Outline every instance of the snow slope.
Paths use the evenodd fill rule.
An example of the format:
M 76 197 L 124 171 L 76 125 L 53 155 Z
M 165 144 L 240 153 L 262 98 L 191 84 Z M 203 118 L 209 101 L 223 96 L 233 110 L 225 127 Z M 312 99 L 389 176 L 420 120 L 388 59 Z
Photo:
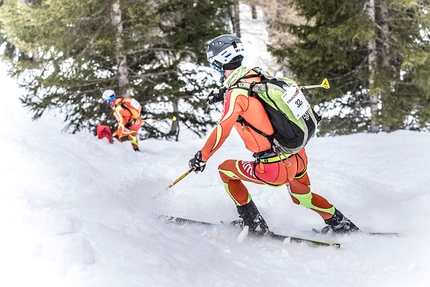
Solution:
M 2 230 L 0 242 L 0 286 L 285 286 L 430 286 L 430 247 L 428 170 L 430 159 L 430 134 L 401 131 L 388 134 L 361 134 L 331 138 L 314 138 L 307 147 L 310 160 L 309 170 L 314 191 L 326 197 L 363 229 L 378 231 L 400 231 L 403 235 L 397 238 L 381 238 L 358 236 L 340 237 L 335 240 L 345 243 L 342 251 L 331 248 L 313 248 L 305 244 L 286 244 L 269 240 L 248 240 L 237 242 L 235 232 L 224 228 L 207 229 L 196 226 L 171 226 L 154 219 L 153 214 L 165 214 L 215 222 L 232 220 L 237 217 L 234 205 L 224 190 L 216 170 L 219 163 L 228 158 L 252 159 L 234 132 L 223 147 L 209 162 L 203 173 L 189 175 L 169 190 L 165 188 L 187 170 L 187 162 L 204 143 L 204 139 L 173 142 L 150 140 L 141 143 L 141 153 L 134 153 L 128 143 L 110 145 L 107 141 L 85 133 L 73 135 L 61 133 L 61 119 L 50 114 L 34 124 L 18 102 L 19 90 L 2 72 L 2 83 L 8 92 L 0 111 L 1 120 L 4 124 L 0 133 L 1 161 L 0 225 Z M 248 185 L 255 202 L 273 230 L 284 234 L 312 236 L 302 231 L 323 227 L 323 221 L 313 212 L 292 203 L 285 188 Z
M 330 138 L 313 138 L 307 148 L 310 161 L 309 169 L 314 191 L 326 197 L 363 230 L 401 232 L 402 236 L 396 238 L 349 236 L 332 239 L 344 243 L 343 249 L 309 247 L 305 244 L 287 244 L 270 240 L 248 240 L 237 242 L 237 233 L 222 227 L 209 229 L 199 226 L 172 226 L 156 220 L 152 214 L 165 214 L 215 222 L 237 219 L 235 206 L 223 188 L 216 167 L 226 158 L 251 159 L 235 132 L 209 162 L 203 173 L 189 175 L 169 190 L 165 188 L 188 169 L 187 162 L 203 144 L 205 139 L 184 139 L 179 142 L 149 140 L 141 143 L 141 153 L 134 153 L 128 143 L 110 145 L 106 140 L 99 140 L 91 134 L 81 133 L 73 135 L 62 133 L 61 116 L 48 115 L 35 123 L 17 101 L 21 92 L 1 69 L 0 79 L 5 92 L 0 110 L 0 119 L 3 124 L 0 134 L 0 228 L 0 287 L 37 286 L 109 287 L 160 286 L 298 286 L 302 287 L 430 286 L 430 200 L 428 172 L 430 159 L 430 134 L 401 131 L 388 134 L 360 134 Z M 274 188 L 247 184 L 254 200 L 271 228 L 276 232 L 293 235 L 313 236 L 305 231 L 324 226 L 318 214 L 292 203 L 285 188 Z

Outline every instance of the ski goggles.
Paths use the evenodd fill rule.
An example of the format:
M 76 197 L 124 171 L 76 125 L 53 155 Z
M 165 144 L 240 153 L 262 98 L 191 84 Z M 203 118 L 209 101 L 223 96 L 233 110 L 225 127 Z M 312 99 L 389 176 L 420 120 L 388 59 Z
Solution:
M 107 103 L 111 104 L 115 99 L 115 96 L 113 95 L 108 99 L 103 100 Z

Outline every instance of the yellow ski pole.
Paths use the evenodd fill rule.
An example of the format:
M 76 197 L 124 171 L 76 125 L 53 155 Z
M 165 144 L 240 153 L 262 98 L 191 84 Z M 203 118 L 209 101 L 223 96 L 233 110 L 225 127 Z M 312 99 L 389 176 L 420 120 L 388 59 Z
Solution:
M 143 119 L 142 122 L 154 122 L 158 120 L 155 119 Z
M 325 78 L 322 82 L 322 83 L 318 85 L 315 85 L 301 86 L 306 89 L 317 88 L 321 87 L 327 89 L 331 88 L 330 87 L 330 85 L 327 78 Z
M 166 188 L 166 190 L 172 187 L 188 175 L 193 171 L 194 171 L 194 168 L 193 168 L 189 170 L 179 177 L 171 184 Z

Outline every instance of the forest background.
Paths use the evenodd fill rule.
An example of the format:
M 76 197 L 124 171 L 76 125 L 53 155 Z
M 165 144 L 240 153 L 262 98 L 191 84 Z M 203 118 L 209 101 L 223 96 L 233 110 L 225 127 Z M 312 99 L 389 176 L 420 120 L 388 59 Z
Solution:
M 319 84 L 324 77 L 330 80 L 331 89 L 314 89 L 312 102 L 324 117 L 318 135 L 336 135 L 363 132 L 410 130 L 428 131 L 430 114 L 430 88 L 429 1 L 379 0 L 340 1 L 332 0 L 273 0 L 269 1 L 205 0 L 93 0 L 85 1 L 63 0 L 1 0 L 0 5 L 0 51 L 3 59 L 9 63 L 9 73 L 26 92 L 21 97 L 22 104 L 32 112 L 34 119 L 39 119 L 48 110 L 54 109 L 64 115 L 65 125 L 64 130 L 73 133 L 80 131 L 95 131 L 95 125 L 102 123 L 114 127 L 115 121 L 108 106 L 102 104 L 101 93 L 106 89 L 114 89 L 119 96 L 134 96 L 142 105 L 145 122 L 140 135 L 141 139 L 152 138 L 178 139 L 182 127 L 202 138 L 216 121 L 217 106 L 207 112 L 204 101 L 211 89 L 219 85 L 218 78 L 207 64 L 205 52 L 207 41 L 221 34 L 234 33 L 240 37 L 240 5 L 249 5 L 255 18 L 257 9 L 263 10 L 270 40 L 264 43 L 277 61 L 265 67 L 273 75 L 293 78 L 301 85 Z

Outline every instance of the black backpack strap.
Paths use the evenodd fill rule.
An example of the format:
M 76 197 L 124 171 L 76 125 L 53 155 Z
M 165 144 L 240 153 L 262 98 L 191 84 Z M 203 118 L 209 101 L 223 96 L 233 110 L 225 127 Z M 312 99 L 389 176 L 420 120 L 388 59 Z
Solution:
M 275 133 L 271 134 L 273 135 L 268 135 L 268 134 L 260 130 L 247 122 L 243 117 L 239 116 L 239 118 L 237 120 L 240 124 L 245 125 L 249 127 L 259 134 L 267 138 L 272 145 L 273 143 L 274 135 Z
M 248 96 L 252 96 L 253 94 L 253 89 L 256 84 L 256 82 L 252 82 L 249 87 L 248 90 Z
M 135 123 L 135 122 L 137 118 L 130 117 L 130 118 L 129 122 L 124 125 L 127 129 L 128 128 Z M 127 110 L 129 111 L 131 115 L 133 115 L 132 111 L 124 104 L 122 103 L 124 102 L 121 102 L 121 106 L 122 108 Z
M 269 135 L 266 133 L 260 130 L 249 123 L 243 118 L 240 115 L 237 120 L 240 124 L 245 125 L 249 127 L 259 134 L 267 138 L 272 145 L 273 145 L 274 136 L 275 132 L 271 135 Z M 257 75 L 253 74 L 244 76 L 238 79 L 235 85 L 237 85 L 238 82 L 243 79 L 253 78 L 257 76 L 261 78 L 261 82 L 266 81 L 270 81 L 270 77 L 269 79 L 263 72 L 262 68 L 256 67 L 252 69 L 251 70 L 257 73 Z M 248 91 L 248 96 L 251 96 L 256 97 L 255 93 L 253 91 L 254 86 L 258 83 L 254 81 L 249 84 Z M 268 92 L 267 82 L 266 84 L 266 92 Z
M 255 67 L 250 70 L 254 71 L 257 74 L 246 75 L 238 79 L 232 86 L 234 86 L 240 81 L 243 79 L 247 79 L 256 77 L 260 77 L 261 81 L 262 80 L 268 79 L 268 74 L 264 73 L 262 69 L 258 67 Z

